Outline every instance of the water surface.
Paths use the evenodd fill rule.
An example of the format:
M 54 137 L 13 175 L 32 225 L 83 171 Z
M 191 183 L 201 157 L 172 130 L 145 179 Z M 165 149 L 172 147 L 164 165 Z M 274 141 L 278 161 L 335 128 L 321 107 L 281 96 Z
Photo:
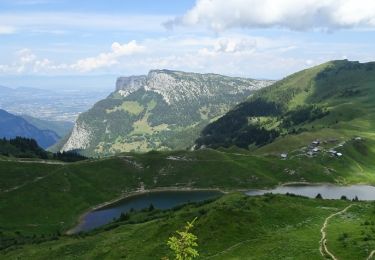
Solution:
M 82 232 L 91 230 L 109 223 L 120 216 L 123 213 L 129 212 L 131 209 L 138 210 L 147 208 L 152 204 L 157 209 L 170 209 L 176 206 L 192 202 L 198 202 L 215 198 L 221 195 L 222 193 L 218 191 L 163 191 L 159 192 L 150 192 L 129 197 L 99 209 L 91 211 L 84 216 L 80 224 L 75 227 L 72 233 Z
M 357 196 L 359 200 L 375 200 L 375 187 L 367 185 L 362 185 L 340 186 L 330 185 L 300 185 L 280 186 L 273 189 L 267 190 L 251 190 L 245 193 L 250 196 L 262 195 L 266 193 L 282 194 L 291 193 L 312 198 L 316 198 L 317 194 L 321 194 L 324 199 L 339 199 L 343 196 L 345 196 L 349 199 L 353 199 Z

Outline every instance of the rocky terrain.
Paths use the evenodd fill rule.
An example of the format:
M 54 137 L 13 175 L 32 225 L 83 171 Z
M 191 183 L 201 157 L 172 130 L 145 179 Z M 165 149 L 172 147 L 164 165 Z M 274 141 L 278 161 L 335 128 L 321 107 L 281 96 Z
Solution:
M 134 151 L 143 152 L 153 150 L 160 150 L 185 149 L 191 147 L 201 130 L 209 123 L 223 115 L 240 102 L 244 101 L 255 91 L 273 83 L 273 81 L 248 79 L 211 74 L 203 74 L 164 70 L 152 70 L 147 75 L 124 77 L 118 78 L 115 91 L 107 98 L 98 102 L 88 111 L 80 115 L 68 139 L 59 148 L 64 151 L 73 150 L 83 150 L 86 155 L 102 155 L 128 151 Z

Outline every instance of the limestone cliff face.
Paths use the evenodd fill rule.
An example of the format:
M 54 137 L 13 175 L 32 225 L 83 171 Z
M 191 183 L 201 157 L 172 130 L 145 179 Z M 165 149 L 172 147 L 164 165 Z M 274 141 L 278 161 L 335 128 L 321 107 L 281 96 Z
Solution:
M 76 122 L 69 138 L 62 148 L 61 151 L 67 151 L 81 149 L 85 149 L 89 147 L 92 132 L 91 131 L 89 127 L 84 123 L 80 122 Z
M 213 97 L 221 92 L 224 94 L 234 94 L 243 93 L 247 91 L 253 91 L 272 84 L 275 81 L 263 80 L 258 80 L 226 77 L 221 75 L 213 74 L 207 74 L 189 73 L 177 71 L 165 70 L 153 70 L 148 73 L 148 75 L 124 77 L 120 77 L 117 81 L 116 86 L 116 90 L 121 96 L 125 97 L 143 87 L 147 91 L 152 91 L 161 95 L 165 101 L 169 104 L 177 103 L 183 101 L 188 101 L 200 99 L 204 96 L 207 97 Z
M 140 88 L 144 86 L 145 86 L 147 77 L 143 75 L 141 76 L 140 76 L 119 77 L 116 82 L 116 90 L 121 96 L 125 97 L 130 94 L 136 91 Z
M 223 115 L 240 102 L 244 101 L 255 91 L 273 83 L 273 81 L 248 79 L 236 77 L 230 77 L 214 74 L 203 74 L 166 70 L 152 70 L 146 75 L 123 77 L 118 78 L 116 84 L 116 90 L 107 98 L 98 102 L 88 111 L 80 115 L 70 136 L 63 146 L 62 151 L 79 149 L 85 151 L 86 155 L 100 155 L 131 151 L 143 152 L 151 150 L 161 150 L 184 149 L 191 147 L 202 129 L 209 123 Z

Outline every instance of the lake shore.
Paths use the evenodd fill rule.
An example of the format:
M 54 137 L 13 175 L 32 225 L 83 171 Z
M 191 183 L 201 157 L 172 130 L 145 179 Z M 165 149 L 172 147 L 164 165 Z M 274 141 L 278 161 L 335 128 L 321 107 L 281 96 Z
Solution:
M 75 231 L 78 226 L 82 224 L 85 218 L 90 212 L 104 208 L 116 203 L 122 201 L 122 200 L 147 194 L 162 192 L 179 192 L 202 191 L 216 191 L 221 193 L 226 194 L 230 192 L 235 192 L 233 191 L 224 190 L 217 188 L 202 188 L 180 187 L 159 187 L 161 188 L 149 189 L 139 190 L 126 193 L 117 198 L 94 206 L 90 208 L 80 215 L 78 220 L 74 226 L 65 232 L 66 235 L 72 235 L 76 233 Z M 236 191 L 243 192 L 238 190 Z
M 85 218 L 90 212 L 104 208 L 112 205 L 122 200 L 147 194 L 162 192 L 171 192 L 175 191 L 179 192 L 200 191 L 216 191 L 225 194 L 232 192 L 241 192 L 245 193 L 249 191 L 261 190 L 266 191 L 270 191 L 278 187 L 309 186 L 320 186 L 345 187 L 349 187 L 355 184 L 347 184 L 345 185 L 336 183 L 322 182 L 318 183 L 306 182 L 287 182 L 285 183 L 281 183 L 272 187 L 259 188 L 237 189 L 231 189 L 209 188 L 203 188 L 181 187 L 161 187 L 153 189 L 147 189 L 132 191 L 122 195 L 114 199 L 94 206 L 87 210 L 79 216 L 78 220 L 74 226 L 74 227 L 70 229 L 65 232 L 66 235 L 71 235 L 76 233 L 75 231 L 83 222 Z M 371 184 L 365 183 L 358 183 L 357 185 L 364 185 L 371 186 Z

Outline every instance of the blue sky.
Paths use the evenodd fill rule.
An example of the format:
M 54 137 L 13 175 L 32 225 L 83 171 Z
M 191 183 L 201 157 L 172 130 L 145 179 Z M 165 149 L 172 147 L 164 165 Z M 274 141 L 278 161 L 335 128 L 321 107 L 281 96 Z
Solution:
M 147 73 L 151 69 L 171 69 L 200 72 L 211 72 L 230 75 L 259 78 L 279 79 L 293 72 L 334 59 L 345 59 L 367 61 L 375 60 L 374 32 L 375 26 L 375 1 L 331 0 L 196 0 L 139 0 L 135 1 L 123 0 L 92 1 L 46 0 L 0 0 L 0 85 L 44 87 L 63 87 L 61 83 L 53 82 L 68 76 L 78 78 L 71 85 L 101 88 L 111 88 L 116 76 Z M 84 80 L 95 75 L 98 80 L 88 83 Z

